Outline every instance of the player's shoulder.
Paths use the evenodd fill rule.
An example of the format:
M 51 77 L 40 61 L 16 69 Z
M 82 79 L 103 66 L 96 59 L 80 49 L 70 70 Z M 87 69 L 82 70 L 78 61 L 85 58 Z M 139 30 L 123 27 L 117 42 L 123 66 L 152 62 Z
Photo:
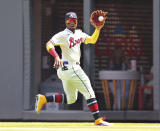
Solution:
M 61 35 L 65 34 L 65 31 L 64 30 L 59 32 L 58 31 L 57 35 Z
M 64 30 L 62 31 L 61 31 L 55 34 L 54 36 L 59 37 L 63 37 L 65 34 Z

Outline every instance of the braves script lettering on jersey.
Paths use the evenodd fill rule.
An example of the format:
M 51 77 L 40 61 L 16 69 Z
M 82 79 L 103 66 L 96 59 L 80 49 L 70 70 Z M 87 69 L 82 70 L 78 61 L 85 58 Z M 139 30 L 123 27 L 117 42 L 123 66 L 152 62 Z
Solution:
M 81 44 L 82 40 L 82 38 L 78 39 L 79 40 L 74 40 L 74 38 L 72 37 L 69 38 L 70 44 L 70 48 L 74 47 L 76 44 Z
M 80 66 L 79 64 L 75 64 L 80 62 L 80 58 L 81 54 L 80 48 L 82 41 L 84 44 L 86 37 L 90 37 L 90 36 L 80 30 L 75 30 L 75 33 L 74 33 L 68 29 L 64 29 L 66 30 L 60 32 L 52 37 L 51 40 L 54 45 L 55 46 L 59 45 L 62 51 L 62 60 L 68 62 L 67 66 L 68 70 L 63 71 L 60 67 L 57 71 L 58 76 L 62 81 L 64 90 L 66 94 L 67 98 L 67 103 L 69 104 L 74 103 L 77 99 L 77 95 L 79 90 L 83 95 L 84 95 L 86 99 L 95 98 L 95 95 L 91 86 L 89 78 L 87 76 Z
M 81 54 L 80 49 L 81 43 L 85 41 L 86 37 L 90 37 L 88 35 L 80 30 L 75 30 L 75 33 L 74 33 L 68 29 L 64 29 L 66 30 L 60 32 L 52 37 L 51 40 L 54 45 L 59 45 L 62 51 L 62 60 L 64 61 L 75 62 L 79 62 L 80 60 L 80 56 Z

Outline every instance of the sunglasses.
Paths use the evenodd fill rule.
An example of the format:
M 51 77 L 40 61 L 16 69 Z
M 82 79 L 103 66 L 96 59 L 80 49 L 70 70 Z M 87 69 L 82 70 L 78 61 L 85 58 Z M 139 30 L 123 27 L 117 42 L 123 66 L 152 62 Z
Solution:
M 66 23 L 69 23 L 74 22 L 76 24 L 77 23 L 77 19 L 68 19 L 67 18 Z

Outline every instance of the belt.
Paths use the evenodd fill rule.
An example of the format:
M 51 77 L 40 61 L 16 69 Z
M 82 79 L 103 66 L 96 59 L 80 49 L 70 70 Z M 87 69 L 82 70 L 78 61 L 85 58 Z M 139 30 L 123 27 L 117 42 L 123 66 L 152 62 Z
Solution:
M 64 61 L 63 64 L 62 70 L 68 70 L 68 66 L 71 65 L 80 65 L 80 62 L 72 62 Z
M 80 65 L 80 62 L 71 62 L 65 61 L 64 60 L 63 65 Z

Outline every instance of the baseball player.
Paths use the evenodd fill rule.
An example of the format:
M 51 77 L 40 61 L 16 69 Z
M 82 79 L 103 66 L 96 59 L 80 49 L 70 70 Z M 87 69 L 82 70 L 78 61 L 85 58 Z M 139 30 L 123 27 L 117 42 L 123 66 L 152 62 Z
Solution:
M 43 106 L 48 102 L 54 102 L 64 104 L 72 104 L 76 102 L 77 98 L 78 90 L 84 96 L 87 101 L 87 104 L 89 109 L 93 115 L 93 116 L 95 120 L 95 125 L 100 125 L 107 126 L 112 125 L 112 124 L 105 121 L 103 119 L 99 114 L 99 110 L 96 98 L 89 79 L 88 77 L 83 70 L 80 65 L 80 58 L 81 54 L 80 49 L 81 43 L 90 44 L 88 43 L 95 44 L 99 36 L 100 30 L 104 25 L 106 17 L 106 15 L 104 11 L 98 10 L 99 14 L 103 14 L 104 18 L 103 23 L 99 26 L 97 26 L 93 24 L 95 27 L 95 32 L 90 36 L 87 34 L 78 29 L 76 29 L 77 27 L 77 22 L 78 22 L 76 13 L 72 12 L 70 12 L 65 15 L 65 19 L 66 29 L 56 34 L 47 42 L 46 46 L 47 50 L 54 58 L 55 59 L 54 66 L 57 70 L 57 74 L 58 76 L 62 81 L 63 86 L 65 94 L 56 94 L 51 96 L 47 96 L 40 94 L 39 93 L 36 97 L 35 110 L 38 115 Z M 60 58 L 55 49 L 54 46 L 60 46 L 60 47 L 62 51 L 62 58 Z M 91 16 L 93 17 L 93 12 Z M 91 18 L 91 22 L 93 22 L 92 20 Z

